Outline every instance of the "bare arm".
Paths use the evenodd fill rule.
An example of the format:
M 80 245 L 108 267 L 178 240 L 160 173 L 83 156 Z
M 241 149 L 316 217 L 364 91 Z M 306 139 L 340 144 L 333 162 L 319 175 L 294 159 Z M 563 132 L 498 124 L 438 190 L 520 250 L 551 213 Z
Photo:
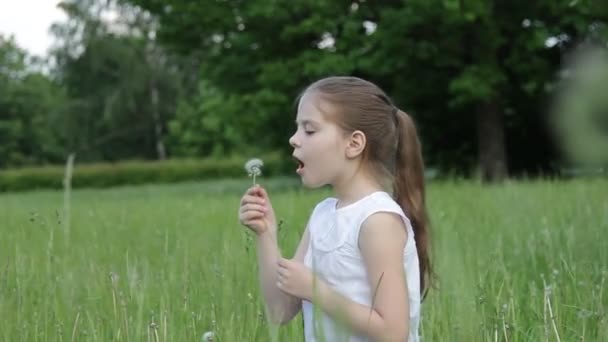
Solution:
M 406 341 L 409 333 L 409 305 L 407 293 L 407 284 L 403 264 L 403 252 L 406 240 L 406 230 L 400 218 L 394 214 L 384 213 L 378 213 L 369 217 L 362 226 L 359 238 L 360 247 L 366 267 L 372 294 L 376 296 L 372 300 L 372 307 L 359 304 L 344 297 L 324 283 L 320 285 L 314 302 L 332 317 L 343 319 L 345 324 L 356 332 L 367 336 L 376 341 Z
M 301 310 L 301 299 L 279 290 L 277 286 L 278 261 L 282 259 L 277 240 L 277 227 L 275 214 L 269 197 L 264 188 L 256 185 L 248 190 L 242 198 L 239 213 L 239 219 L 241 223 L 253 231 L 256 235 L 260 283 L 268 314 L 271 321 L 283 324 L 289 322 Z M 294 259 L 302 263 L 309 244 L 309 233 L 307 228 L 304 233 L 295 254 Z
M 285 324 L 295 317 L 301 309 L 301 299 L 285 293 L 277 287 L 277 261 L 282 257 L 277 242 L 276 233 L 271 232 L 267 232 L 258 235 L 257 244 L 259 271 L 259 277 L 264 298 L 272 321 L 276 323 Z M 303 262 L 309 243 L 309 233 L 307 228 L 304 233 L 294 256 L 295 261 Z

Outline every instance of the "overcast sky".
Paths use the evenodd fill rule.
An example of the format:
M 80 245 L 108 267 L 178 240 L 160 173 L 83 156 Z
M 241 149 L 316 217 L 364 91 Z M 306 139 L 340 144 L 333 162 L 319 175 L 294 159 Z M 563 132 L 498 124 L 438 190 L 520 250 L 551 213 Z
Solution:
M 54 22 L 66 19 L 62 11 L 56 8 L 60 0 L 0 0 L 0 33 L 5 36 L 14 35 L 18 45 L 27 50 L 32 54 L 41 55 L 45 55 L 52 42 L 52 37 L 48 32 L 50 25 Z

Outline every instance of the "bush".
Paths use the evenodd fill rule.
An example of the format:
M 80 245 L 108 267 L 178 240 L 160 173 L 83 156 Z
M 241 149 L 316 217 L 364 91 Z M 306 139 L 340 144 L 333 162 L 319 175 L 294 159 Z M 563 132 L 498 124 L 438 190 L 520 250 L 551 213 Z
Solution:
M 168 183 L 225 178 L 234 178 L 247 177 L 244 165 L 248 158 L 242 157 L 232 157 L 224 159 L 175 159 L 164 161 L 127 161 L 116 163 L 79 164 L 75 162 L 71 184 L 73 188 L 102 188 L 114 186 L 153 183 Z M 42 189 L 59 189 L 63 187 L 63 182 L 65 167 L 60 165 L 29 168 L 25 168 L 0 171 L 0 192 Z M 264 161 L 263 176 L 275 176 L 285 174 L 295 168 L 291 158 L 282 156 L 277 153 L 259 157 Z

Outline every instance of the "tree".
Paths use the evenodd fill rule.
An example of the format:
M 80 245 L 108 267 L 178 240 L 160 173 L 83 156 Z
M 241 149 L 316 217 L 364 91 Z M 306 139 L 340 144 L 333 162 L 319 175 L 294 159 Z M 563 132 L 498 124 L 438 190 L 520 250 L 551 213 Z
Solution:
M 547 169 L 555 155 L 545 153 L 553 147 L 545 128 L 543 113 L 563 53 L 606 26 L 606 5 L 598 1 L 466 1 L 445 0 L 377 1 L 291 1 L 279 2 L 230 0 L 218 2 L 131 0 L 157 16 L 160 24 L 158 34 L 162 41 L 185 54 L 199 53 L 202 63 L 201 76 L 209 81 L 224 96 L 232 99 L 230 105 L 201 115 L 218 117 L 231 123 L 242 118 L 243 141 L 254 141 L 264 148 L 283 146 L 291 130 L 291 120 L 284 117 L 294 110 L 292 101 L 304 85 L 317 78 L 331 74 L 349 74 L 365 77 L 383 86 L 400 105 L 413 114 L 420 125 L 428 162 L 449 168 L 470 168 L 477 162 L 484 180 L 501 180 L 509 169 L 517 171 Z
M 0 167 L 32 165 L 50 162 L 55 162 L 61 158 L 62 150 L 52 128 L 53 124 L 60 114 L 63 93 L 61 89 L 45 75 L 33 69 L 27 53 L 17 45 L 12 38 L 7 39 L 0 35 Z
M 66 87 L 70 100 L 64 133 L 65 140 L 70 150 L 79 152 L 81 160 L 117 160 L 131 158 L 148 158 L 165 159 L 168 153 L 165 144 L 167 125 L 174 113 L 181 86 L 180 60 L 168 54 L 156 44 L 154 37 L 154 20 L 145 11 L 114 0 L 103 1 L 87 0 L 83 1 L 63 1 L 60 6 L 68 16 L 67 22 L 55 24 L 52 29 L 59 42 L 52 53 L 56 66 L 54 76 Z

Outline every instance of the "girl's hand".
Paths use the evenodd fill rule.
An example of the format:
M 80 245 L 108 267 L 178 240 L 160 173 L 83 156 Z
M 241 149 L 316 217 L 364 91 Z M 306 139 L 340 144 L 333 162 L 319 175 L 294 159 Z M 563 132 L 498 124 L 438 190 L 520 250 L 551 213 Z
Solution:
M 310 268 L 309 268 L 302 263 L 297 261 L 281 258 L 279 259 L 277 268 L 278 278 L 277 287 L 284 292 L 288 294 L 305 300 L 312 301 L 313 293 L 313 281 L 317 281 L 317 285 L 321 284 L 321 279 L 314 279 L 315 276 Z
M 241 199 L 239 211 L 239 219 L 240 223 L 249 228 L 258 235 L 267 232 L 276 233 L 276 221 L 275 214 L 268 195 L 262 186 L 257 185 L 247 190 Z

